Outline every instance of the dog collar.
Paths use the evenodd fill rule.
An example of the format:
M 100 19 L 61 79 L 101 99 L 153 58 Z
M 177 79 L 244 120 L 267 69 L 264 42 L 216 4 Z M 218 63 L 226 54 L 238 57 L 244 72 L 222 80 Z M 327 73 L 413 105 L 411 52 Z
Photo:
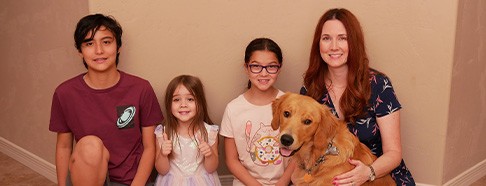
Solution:
M 323 155 L 320 156 L 316 161 L 313 166 L 312 166 L 308 168 L 305 167 L 305 163 L 303 162 L 301 162 L 300 168 L 302 168 L 306 173 L 304 176 L 304 182 L 308 183 L 313 180 L 311 173 L 312 169 L 313 169 L 325 161 L 325 157 L 328 155 L 338 155 L 339 153 L 339 151 L 336 146 L 333 145 L 333 142 L 332 139 L 330 143 L 329 141 L 328 147 Z

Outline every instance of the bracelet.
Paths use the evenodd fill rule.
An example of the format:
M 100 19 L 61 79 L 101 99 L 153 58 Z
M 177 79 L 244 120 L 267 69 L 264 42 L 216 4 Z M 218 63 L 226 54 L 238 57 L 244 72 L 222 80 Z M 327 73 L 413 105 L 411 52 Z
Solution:
M 369 177 L 368 181 L 370 181 L 370 182 L 375 180 L 376 176 L 374 169 L 371 165 L 367 166 L 369 167 L 371 171 Z

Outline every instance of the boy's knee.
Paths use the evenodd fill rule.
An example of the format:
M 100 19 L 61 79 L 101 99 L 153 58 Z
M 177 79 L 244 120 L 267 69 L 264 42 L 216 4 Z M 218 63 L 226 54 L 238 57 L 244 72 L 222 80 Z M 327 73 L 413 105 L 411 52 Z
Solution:
M 78 141 L 75 146 L 72 158 L 72 163 L 81 163 L 75 161 L 82 161 L 83 164 L 91 165 L 92 166 L 96 166 L 100 165 L 104 161 L 108 161 L 109 157 L 109 153 L 100 138 L 96 136 L 85 136 Z

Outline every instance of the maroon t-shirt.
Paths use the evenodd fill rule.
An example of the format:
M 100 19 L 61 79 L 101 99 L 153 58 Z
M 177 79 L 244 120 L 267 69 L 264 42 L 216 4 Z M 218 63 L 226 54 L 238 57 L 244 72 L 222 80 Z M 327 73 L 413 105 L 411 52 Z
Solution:
M 116 85 L 110 88 L 101 90 L 96 90 L 91 88 L 84 82 L 83 77 L 86 74 L 81 74 L 73 78 L 66 81 L 57 87 L 53 97 L 49 130 L 54 132 L 63 133 L 72 133 L 76 141 L 87 135 L 94 135 L 100 138 L 110 153 L 110 158 L 108 166 L 111 181 L 127 184 L 130 184 L 136 173 L 143 150 L 141 127 L 151 126 L 161 122 L 163 118 L 160 107 L 153 89 L 148 81 L 132 75 L 120 71 L 120 80 Z

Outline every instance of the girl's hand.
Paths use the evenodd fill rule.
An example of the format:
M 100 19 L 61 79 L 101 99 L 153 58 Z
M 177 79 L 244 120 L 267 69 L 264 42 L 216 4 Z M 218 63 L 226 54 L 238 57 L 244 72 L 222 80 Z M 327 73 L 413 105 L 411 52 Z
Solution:
M 274 185 L 277 186 L 287 186 L 290 184 L 286 183 L 288 184 L 284 183 L 285 182 L 281 180 L 277 180 L 279 181 Z
M 201 136 L 197 136 L 197 138 L 199 142 L 199 149 L 201 153 L 202 154 L 206 157 L 210 157 L 212 155 L 212 151 L 209 144 L 205 141 L 203 140 Z
M 172 151 L 172 141 L 168 139 L 168 137 L 166 133 L 164 131 L 163 135 L 163 139 L 164 139 L 161 146 L 161 150 L 160 150 L 162 155 L 164 156 L 168 156 Z
M 348 172 L 342 174 L 335 177 L 333 183 L 331 184 L 342 186 L 357 186 L 362 184 L 368 181 L 371 171 L 369 167 L 360 161 L 359 160 L 355 160 L 349 159 L 349 163 L 355 166 L 356 167 L 352 170 Z

